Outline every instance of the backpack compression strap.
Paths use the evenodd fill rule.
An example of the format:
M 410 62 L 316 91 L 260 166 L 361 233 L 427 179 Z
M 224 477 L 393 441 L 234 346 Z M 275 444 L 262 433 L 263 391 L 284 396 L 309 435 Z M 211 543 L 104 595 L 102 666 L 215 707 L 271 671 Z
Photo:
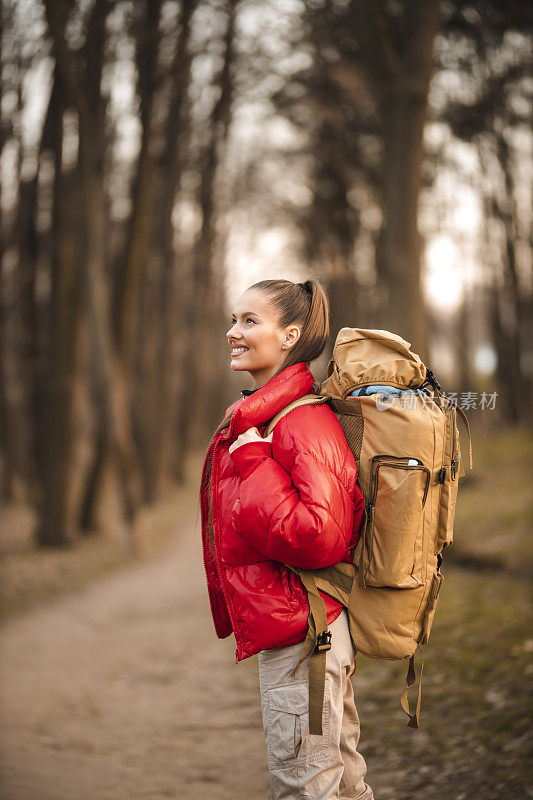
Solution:
M 456 410 L 461 417 L 465 425 L 467 432 L 469 444 L 469 461 L 470 471 L 473 467 L 472 450 L 471 439 L 470 428 L 468 420 L 463 410 L 458 406 L 456 406 Z

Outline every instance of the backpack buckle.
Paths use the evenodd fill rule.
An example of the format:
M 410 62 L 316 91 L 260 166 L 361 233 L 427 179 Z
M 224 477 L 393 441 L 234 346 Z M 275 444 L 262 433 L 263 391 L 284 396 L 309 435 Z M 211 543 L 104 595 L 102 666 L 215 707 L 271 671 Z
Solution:
M 426 377 L 422 383 L 419 388 L 421 389 L 427 384 L 431 385 L 435 391 L 441 392 L 442 389 L 439 383 L 431 369 L 426 368 Z
M 331 645 L 332 633 L 329 631 L 325 631 L 317 636 L 316 644 L 314 652 L 317 653 L 325 652 L 331 649 Z

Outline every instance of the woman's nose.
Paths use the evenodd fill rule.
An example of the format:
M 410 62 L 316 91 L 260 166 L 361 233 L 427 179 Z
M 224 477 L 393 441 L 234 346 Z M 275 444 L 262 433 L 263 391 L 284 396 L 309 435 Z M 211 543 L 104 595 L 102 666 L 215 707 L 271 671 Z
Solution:
M 234 323 L 231 327 L 227 332 L 226 335 L 228 339 L 233 338 L 235 338 L 238 333 L 239 332 L 235 331 L 236 327 L 237 327 L 237 323 Z

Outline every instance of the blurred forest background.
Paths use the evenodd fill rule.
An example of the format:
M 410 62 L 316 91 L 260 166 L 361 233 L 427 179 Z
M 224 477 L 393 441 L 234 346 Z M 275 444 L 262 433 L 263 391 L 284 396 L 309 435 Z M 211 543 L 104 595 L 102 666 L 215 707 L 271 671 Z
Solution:
M 388 328 L 407 338 L 449 391 L 498 393 L 494 409 L 477 409 L 475 399 L 464 407 L 487 424 L 524 422 L 530 408 L 533 367 L 532 176 L 532 6 L 519 0 L 430 1 L 285 0 L 263 3 L 252 0 L 2 0 L 1 63 L 1 135 L 0 496 L 4 503 L 22 499 L 37 511 L 36 540 L 40 546 L 61 546 L 97 529 L 102 499 L 111 492 L 126 527 L 134 529 L 142 511 L 183 479 L 186 455 L 203 444 L 244 381 L 230 373 L 225 336 L 233 303 L 243 288 L 262 277 L 319 278 L 328 287 L 332 308 L 332 342 L 341 325 Z
M 121 800 L 175 797 L 220 800 L 267 797 L 268 782 L 254 658 L 234 667 L 231 641 L 218 642 L 212 628 L 200 552 L 197 494 L 203 451 L 226 408 L 251 381 L 249 374 L 231 373 L 226 336 L 235 299 L 248 285 L 265 277 L 318 278 L 328 288 L 332 311 L 331 342 L 312 370 L 321 380 L 339 327 L 387 328 L 406 338 L 468 415 L 473 433 L 474 470 L 461 481 L 453 545 L 445 559 L 445 585 L 427 654 L 421 730 L 411 735 L 396 718 L 405 665 L 359 661 L 355 682 L 371 785 L 382 800 L 440 800 L 533 796 L 530 677 L 533 673 L 531 628 L 533 408 L 533 3 L 516 0 L 1 0 L 0 61 L 0 615 L 3 643 L 0 665 L 0 793 L 5 800 Z

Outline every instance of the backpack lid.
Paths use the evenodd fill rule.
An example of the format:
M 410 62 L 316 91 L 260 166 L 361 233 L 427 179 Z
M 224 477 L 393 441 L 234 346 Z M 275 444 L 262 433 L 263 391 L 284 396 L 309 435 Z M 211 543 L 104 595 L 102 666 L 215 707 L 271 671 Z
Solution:
M 361 386 L 377 383 L 395 386 L 401 389 L 416 388 L 426 379 L 426 368 L 419 356 L 410 350 L 410 343 L 394 333 L 384 330 L 349 328 L 342 328 L 337 336 L 333 352 L 333 357 L 328 366 L 328 376 L 321 386 L 321 394 L 344 398 L 353 390 Z

